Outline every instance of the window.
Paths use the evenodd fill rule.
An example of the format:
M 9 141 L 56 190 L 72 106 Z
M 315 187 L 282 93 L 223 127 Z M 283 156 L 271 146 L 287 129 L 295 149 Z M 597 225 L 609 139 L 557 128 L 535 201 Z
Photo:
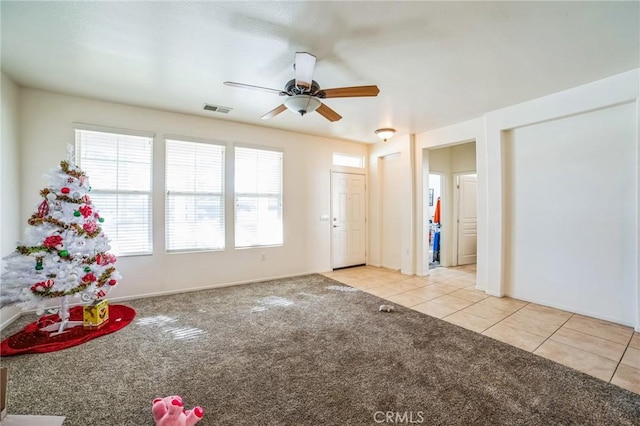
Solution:
M 151 193 L 152 167 L 152 134 L 130 134 L 107 130 L 98 131 L 91 128 L 76 128 L 76 162 L 87 174 L 91 188 L 91 197 L 92 201 L 105 219 L 102 228 L 111 242 L 111 251 L 118 256 L 152 254 L 152 197 Z
M 224 164 L 225 150 L 224 146 L 206 143 L 166 140 L 166 246 L 168 251 L 201 250 L 214 250 L 225 249 Z
M 279 151 L 240 147 L 235 147 L 235 244 L 236 248 L 272 245 L 281 245 L 283 241 L 283 223 L 282 190 L 283 168 L 283 153 Z
M 338 166 L 343 166 L 359 168 L 364 168 L 364 156 L 349 155 L 347 154 L 333 153 L 333 165 Z

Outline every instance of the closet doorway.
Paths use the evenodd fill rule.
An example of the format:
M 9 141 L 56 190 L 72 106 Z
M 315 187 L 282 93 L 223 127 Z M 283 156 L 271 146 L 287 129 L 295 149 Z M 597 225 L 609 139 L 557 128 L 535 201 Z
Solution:
M 433 269 L 440 266 L 440 256 L 442 247 L 441 230 L 443 202 L 442 197 L 444 194 L 444 184 L 445 180 L 443 175 L 434 173 L 429 174 L 429 193 L 426 208 L 429 212 L 428 230 L 427 231 L 429 246 L 429 269 Z

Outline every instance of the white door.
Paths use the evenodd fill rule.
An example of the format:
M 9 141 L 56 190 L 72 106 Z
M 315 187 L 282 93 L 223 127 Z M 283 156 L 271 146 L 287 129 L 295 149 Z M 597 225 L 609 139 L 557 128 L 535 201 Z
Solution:
M 366 210 L 365 175 L 332 172 L 332 231 L 333 269 L 364 264 L 366 263 Z
M 458 265 L 472 264 L 476 263 L 477 251 L 477 179 L 475 174 L 473 175 L 465 175 L 459 176 L 457 188 L 458 188 Z

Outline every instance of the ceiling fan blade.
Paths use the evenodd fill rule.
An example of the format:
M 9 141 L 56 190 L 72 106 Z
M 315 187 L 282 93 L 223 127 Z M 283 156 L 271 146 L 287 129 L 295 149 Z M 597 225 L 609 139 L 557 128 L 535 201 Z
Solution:
M 375 85 L 371 85 L 367 86 L 357 86 L 336 88 L 326 89 L 322 89 L 321 92 L 324 92 L 324 98 L 356 97 L 360 97 L 377 96 L 379 92 L 379 88 Z
M 287 109 L 285 105 L 283 104 L 282 104 L 270 111 L 261 117 L 261 119 L 266 120 L 274 117 Z
M 297 87 L 302 87 L 310 89 L 312 84 L 316 60 L 316 57 L 306 52 L 296 52 L 294 65 L 295 73 L 295 83 Z
M 342 117 L 332 109 L 324 104 L 322 102 L 321 105 L 315 110 L 328 120 L 332 122 L 339 121 Z
M 247 89 L 263 91 L 271 93 L 279 94 L 283 91 L 280 90 L 263 87 L 251 85 L 240 83 L 226 81 L 222 84 L 228 85 L 227 86 L 240 88 Z

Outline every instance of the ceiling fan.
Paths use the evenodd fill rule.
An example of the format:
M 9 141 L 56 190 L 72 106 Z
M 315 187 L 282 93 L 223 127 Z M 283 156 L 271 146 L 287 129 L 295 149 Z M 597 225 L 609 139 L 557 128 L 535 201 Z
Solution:
M 269 119 L 288 109 L 302 116 L 309 112 L 316 111 L 328 120 L 334 122 L 343 118 L 319 99 L 347 97 L 369 97 L 378 95 L 380 89 L 375 85 L 343 87 L 339 88 L 321 89 L 318 83 L 312 79 L 316 61 L 316 57 L 306 52 L 296 52 L 294 65 L 295 77 L 286 84 L 283 90 L 274 89 L 227 81 L 223 83 L 228 86 L 264 91 L 287 97 L 283 103 L 260 118 Z

